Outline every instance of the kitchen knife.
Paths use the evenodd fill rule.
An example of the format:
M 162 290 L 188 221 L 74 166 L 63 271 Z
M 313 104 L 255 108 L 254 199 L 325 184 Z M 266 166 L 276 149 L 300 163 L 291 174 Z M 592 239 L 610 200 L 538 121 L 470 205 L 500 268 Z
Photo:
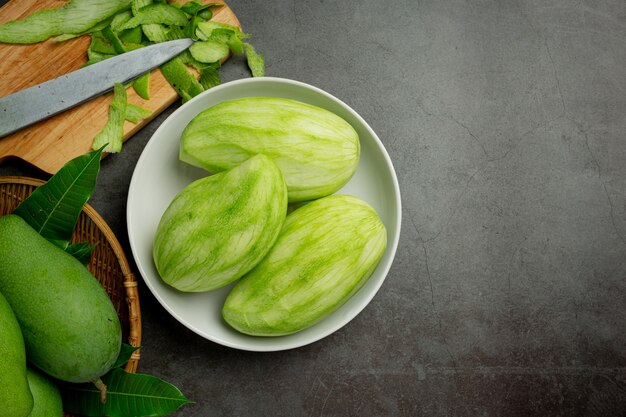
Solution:
M 190 39 L 180 39 L 152 45 L 121 54 L 85 67 L 41 84 L 25 89 L 0 99 L 0 138 L 39 121 L 50 117 L 113 89 L 114 83 L 125 83 L 168 61 L 187 49 L 194 41 Z

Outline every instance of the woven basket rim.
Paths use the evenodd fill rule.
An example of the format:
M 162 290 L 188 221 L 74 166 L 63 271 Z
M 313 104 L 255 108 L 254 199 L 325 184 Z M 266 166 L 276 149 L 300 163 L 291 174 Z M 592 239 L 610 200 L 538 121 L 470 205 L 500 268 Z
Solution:
M 127 259 L 117 238 L 108 225 L 95 209 L 89 204 L 89 203 L 85 203 L 83 210 L 94 222 L 105 235 L 120 262 L 121 269 L 125 276 L 132 273 Z M 32 185 L 37 187 L 46 183 L 45 180 L 30 177 L 18 176 L 2 176 L 0 179 L 0 184 L 9 183 L 15 183 L 19 184 Z
M 128 304 L 129 314 L 129 338 L 133 339 L 132 345 L 137 347 L 141 346 L 142 327 L 137 285 L 138 285 L 137 279 L 131 269 L 126 256 L 117 238 L 106 222 L 92 206 L 87 203 L 83 207 L 84 212 L 103 234 L 109 244 L 119 263 L 124 279 L 123 285 L 126 292 L 126 299 Z M 13 184 L 26 185 L 38 187 L 46 183 L 47 181 L 36 178 L 21 176 L 0 176 L 0 184 Z M 125 368 L 127 372 L 136 372 L 137 367 L 140 356 L 140 352 L 138 349 L 132 356 Z

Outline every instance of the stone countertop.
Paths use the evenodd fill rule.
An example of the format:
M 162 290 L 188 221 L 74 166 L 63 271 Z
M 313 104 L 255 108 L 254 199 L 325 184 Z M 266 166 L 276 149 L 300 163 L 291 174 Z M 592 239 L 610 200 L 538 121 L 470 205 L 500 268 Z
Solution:
M 226 348 L 195 335 L 169 316 L 141 281 L 140 292 L 143 323 L 143 349 L 138 371 L 159 376 L 177 385 L 195 404 L 182 407 L 175 416 L 617 416 L 626 413 L 626 2 L 619 0 L 587 1 L 369 1 L 229 1 L 266 63 L 268 75 L 299 80 L 325 89 L 354 108 L 378 134 L 395 164 L 403 199 L 403 228 L 395 261 L 381 289 L 367 308 L 344 328 L 313 345 L 278 353 L 252 353 Z M 91 204 L 110 225 L 131 259 L 125 216 L 128 186 L 137 158 L 154 131 L 175 108 L 175 104 L 125 144 L 122 154 L 106 157 Z M 250 76 L 244 61 L 236 56 L 220 69 L 224 82 Z M 46 176 L 15 160 L 0 165 L 0 175 Z

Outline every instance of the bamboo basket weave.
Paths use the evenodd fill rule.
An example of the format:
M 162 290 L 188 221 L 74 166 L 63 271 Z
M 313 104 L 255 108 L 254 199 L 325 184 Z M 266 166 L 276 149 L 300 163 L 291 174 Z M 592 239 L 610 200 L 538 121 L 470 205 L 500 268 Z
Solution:
M 82 242 L 87 241 L 93 244 L 97 244 L 93 252 L 88 268 L 106 290 L 110 297 L 121 321 L 123 340 L 132 346 L 138 347 L 141 343 L 141 319 L 137 285 L 137 281 L 129 266 L 123 251 L 117 239 L 107 224 L 95 210 L 89 205 L 85 204 L 73 233 L 72 242 Z M 14 177 L 0 177 L 0 217 L 13 211 L 17 205 L 32 193 L 35 188 L 45 182 L 32 178 L 12 176 Z M 128 372 L 135 373 L 140 359 L 140 352 L 136 350 L 124 368 Z M 72 417 L 69 413 L 64 417 Z

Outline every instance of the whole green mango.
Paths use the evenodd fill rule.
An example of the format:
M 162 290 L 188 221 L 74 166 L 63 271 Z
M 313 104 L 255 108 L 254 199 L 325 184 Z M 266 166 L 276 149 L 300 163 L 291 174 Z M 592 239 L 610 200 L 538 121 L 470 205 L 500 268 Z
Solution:
M 28 417 L 63 417 L 63 406 L 60 392 L 56 385 L 46 376 L 34 369 L 28 368 L 27 373 L 28 381 L 34 400 L 34 405 L 32 410 Z
M 360 144 L 357 132 L 347 121 L 335 114 L 319 107 L 288 99 L 264 97 L 250 97 L 225 101 L 205 110 L 192 119 L 182 133 L 180 147 L 180 160 L 215 173 L 234 167 L 254 155 L 261 153 L 273 159 L 282 171 L 288 190 L 289 202 L 307 201 L 329 195 L 340 189 L 353 175 L 357 167 L 360 154 Z
M 208 291 L 224 286 L 240 277 L 256 265 L 267 253 L 275 241 L 285 219 L 287 210 L 287 191 L 281 172 L 271 159 L 263 155 L 257 155 L 230 170 L 194 181 L 182 190 L 173 200 L 162 216 L 156 231 L 153 249 L 153 256 L 157 270 L 164 282 L 181 291 L 190 292 Z
M 42 237 L 21 218 L 15 215 L 4 215 L 0 221 L 0 290 L 11 306 L 22 330 L 29 362 L 55 378 L 69 382 L 84 382 L 91 381 L 105 374 L 115 362 L 121 347 L 121 325 L 115 309 L 105 290 L 87 268 L 72 256 Z
M 343 304 L 364 285 L 377 266 L 385 251 L 387 239 L 386 229 L 375 211 L 365 202 L 355 197 L 344 195 L 335 195 L 316 200 L 297 209 L 288 215 L 278 239 L 266 257 L 237 283 L 226 298 L 222 311 L 223 319 L 235 329 L 246 334 L 260 336 L 277 336 L 290 334 L 305 329 L 329 315 Z
M 33 398 L 28 383 L 27 376 L 26 353 L 22 334 L 16 318 L 10 306 L 0 293 L 0 409 L 3 417 L 24 417 L 28 416 L 33 407 Z

